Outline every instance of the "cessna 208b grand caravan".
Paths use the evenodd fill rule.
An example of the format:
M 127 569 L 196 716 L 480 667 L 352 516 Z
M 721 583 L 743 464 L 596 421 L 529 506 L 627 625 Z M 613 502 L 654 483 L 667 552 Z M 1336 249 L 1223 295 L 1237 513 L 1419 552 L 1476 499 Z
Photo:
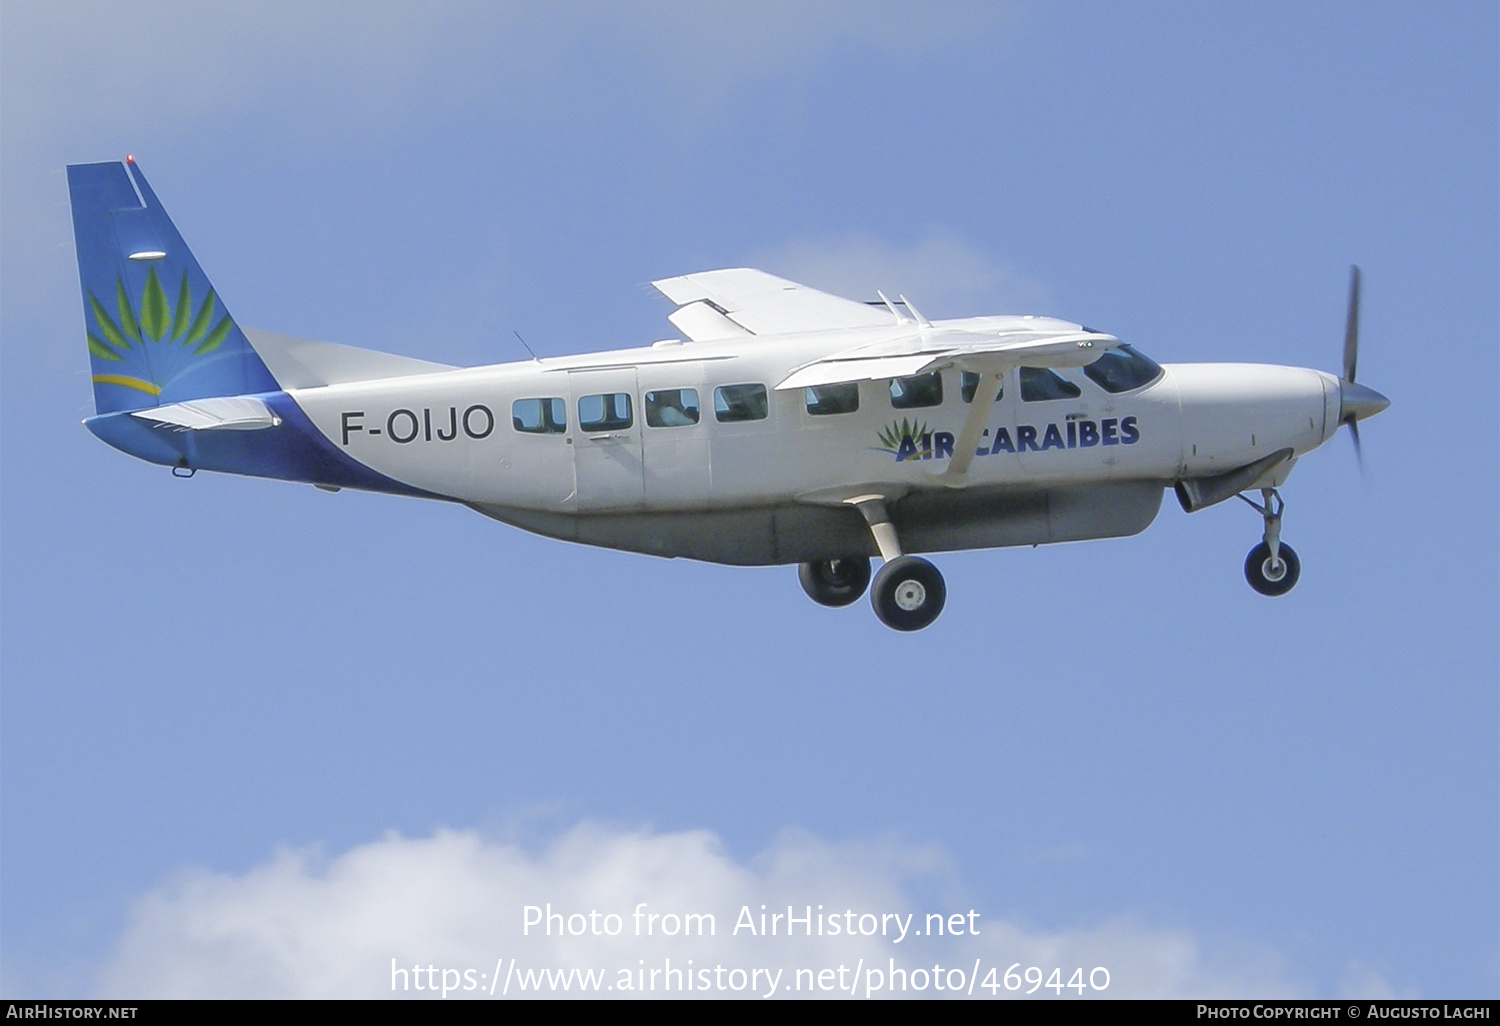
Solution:
M 1349 425 L 1384 410 L 1389 400 L 1356 382 L 1359 275 L 1352 276 L 1342 377 L 1308 369 L 1242 364 L 1160 365 L 1110 335 L 1050 317 L 999 316 L 929 321 L 906 299 L 852 302 L 752 269 L 716 270 L 653 282 L 678 309 L 667 318 L 686 337 L 644 347 L 467 369 L 244 329 L 231 317 L 132 159 L 67 168 L 97 413 L 83 423 L 106 443 L 184 476 L 210 470 L 460 502 L 494 519 L 549 536 L 604 547 L 738 565 L 796 564 L 807 595 L 827 607 L 853 603 L 869 588 L 877 617 L 895 630 L 921 630 L 940 614 L 947 592 L 939 571 L 914 553 L 1128 536 L 1151 524 L 1169 487 L 1189 513 L 1237 496 L 1260 511 L 1265 531 L 1244 565 L 1248 581 L 1261 594 L 1282 595 L 1299 579 L 1299 559 L 1280 538 L 1283 505 L 1278 491 L 1298 458 Z M 870 556 L 884 560 L 870 587 Z

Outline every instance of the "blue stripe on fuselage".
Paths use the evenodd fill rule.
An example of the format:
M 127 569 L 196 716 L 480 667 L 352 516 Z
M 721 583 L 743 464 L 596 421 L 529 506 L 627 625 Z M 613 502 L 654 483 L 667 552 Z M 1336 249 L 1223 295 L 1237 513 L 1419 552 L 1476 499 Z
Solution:
M 121 412 L 94 416 L 83 421 L 92 433 L 115 448 L 157 464 L 428 498 L 447 497 L 395 481 L 355 460 L 328 441 L 286 392 L 276 391 L 252 396 L 266 403 L 282 422 L 279 426 L 255 430 L 178 430 Z

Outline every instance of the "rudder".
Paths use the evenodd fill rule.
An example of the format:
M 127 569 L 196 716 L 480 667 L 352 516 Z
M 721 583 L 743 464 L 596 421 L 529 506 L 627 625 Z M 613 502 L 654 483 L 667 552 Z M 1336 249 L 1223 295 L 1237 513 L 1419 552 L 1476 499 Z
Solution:
M 278 384 L 228 312 L 131 157 L 122 162 L 70 165 L 67 169 L 96 411 L 99 415 L 204 398 L 276 391 Z

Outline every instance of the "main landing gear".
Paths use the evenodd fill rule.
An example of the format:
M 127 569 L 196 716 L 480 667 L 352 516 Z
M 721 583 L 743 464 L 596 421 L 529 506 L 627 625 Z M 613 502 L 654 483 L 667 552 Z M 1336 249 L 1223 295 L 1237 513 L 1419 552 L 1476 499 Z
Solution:
M 906 632 L 920 630 L 933 622 L 944 608 L 947 589 L 941 574 L 933 564 L 923 558 L 903 554 L 881 496 L 863 496 L 849 501 L 865 516 L 885 563 L 874 577 L 871 599 L 877 617 L 890 628 Z M 859 556 L 804 563 L 799 566 L 799 579 L 805 591 L 814 601 L 827 606 L 844 606 L 856 601 L 872 581 L 868 557 Z
M 828 607 L 841 607 L 855 602 L 863 595 L 871 579 L 870 561 L 867 557 L 859 556 L 803 563 L 799 566 L 799 580 L 804 590 L 815 602 Z
M 871 598 L 877 617 L 886 625 L 894 629 L 907 632 L 919 630 L 931 624 L 941 612 L 945 604 L 946 588 L 941 574 L 933 564 L 919 556 L 902 555 L 886 563 L 875 577 Z
M 1280 530 L 1284 503 L 1275 488 L 1263 488 L 1261 492 L 1263 502 L 1258 503 L 1242 494 L 1238 496 L 1262 515 L 1265 524 L 1263 541 L 1252 549 L 1246 559 L 1245 574 L 1250 586 L 1260 594 L 1273 597 L 1286 594 L 1294 587 L 1300 577 L 1300 559 L 1291 547 L 1280 542 Z

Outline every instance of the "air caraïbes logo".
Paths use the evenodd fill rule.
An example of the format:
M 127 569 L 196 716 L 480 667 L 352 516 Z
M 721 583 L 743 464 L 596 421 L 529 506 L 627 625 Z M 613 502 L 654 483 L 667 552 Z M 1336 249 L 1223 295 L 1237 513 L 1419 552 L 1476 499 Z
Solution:
M 1061 424 L 1049 423 L 1041 427 L 1027 424 L 1018 425 L 1013 436 L 1008 427 L 986 428 L 976 449 L 976 457 L 1002 453 L 1015 453 L 1134 444 L 1141 438 L 1135 415 L 1122 418 L 1106 418 L 1098 421 L 1077 417 L 1068 418 Z M 876 450 L 893 454 L 897 462 L 952 458 L 956 437 L 953 432 L 929 430 L 926 422 L 918 423 L 904 418 L 881 429 Z
M 90 310 L 99 332 L 87 332 L 88 350 L 101 360 L 119 365 L 120 373 L 94 374 L 92 381 L 135 389 L 155 397 L 196 358 L 217 350 L 235 326 L 229 315 L 221 312 L 215 292 L 211 287 L 198 305 L 193 303 L 187 270 L 183 274 L 175 305 L 170 303 L 153 266 L 138 304 L 132 302 L 122 277 L 116 275 L 115 317 L 93 292 L 89 291 Z
M 903 418 L 899 421 L 895 421 L 881 429 L 878 438 L 881 444 L 874 448 L 895 455 L 897 462 L 920 457 L 921 448 L 919 444 L 925 438 L 927 450 L 931 448 L 933 436 L 925 422 L 918 422 Z M 950 456 L 952 447 L 952 436 L 948 434 L 947 449 Z M 949 433 L 939 432 L 945 436 Z

